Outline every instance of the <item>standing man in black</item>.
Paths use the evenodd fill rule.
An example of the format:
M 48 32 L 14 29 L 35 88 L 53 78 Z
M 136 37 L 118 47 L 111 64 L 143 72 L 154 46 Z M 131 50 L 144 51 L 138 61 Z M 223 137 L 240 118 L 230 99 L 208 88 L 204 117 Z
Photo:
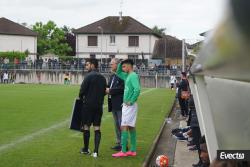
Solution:
M 181 114 L 183 118 L 187 117 L 188 115 L 188 99 L 185 99 L 181 98 L 181 92 L 183 91 L 187 91 L 191 90 L 189 88 L 189 83 L 187 79 L 186 72 L 182 72 L 181 75 L 181 80 L 178 87 L 178 98 L 181 109 Z
M 98 151 L 101 138 L 101 134 L 100 130 L 101 120 L 103 112 L 103 103 L 106 89 L 107 85 L 106 84 L 106 80 L 97 70 L 98 66 L 98 62 L 97 59 L 90 59 L 86 61 L 86 68 L 88 71 L 88 75 L 87 73 L 84 79 L 84 80 L 81 85 L 79 96 L 79 98 L 83 100 L 83 105 L 82 116 L 83 132 L 84 148 L 81 149 L 80 153 L 85 154 L 90 154 L 89 146 L 90 132 L 90 126 L 93 124 L 94 129 L 95 133 L 94 141 L 95 147 L 92 156 L 96 158 L 98 157 Z
M 118 144 L 112 147 L 111 148 L 117 151 L 120 151 L 121 149 L 121 126 L 122 108 L 123 99 L 124 89 L 124 81 L 119 78 L 115 73 L 117 69 L 117 65 L 119 64 L 119 59 L 115 58 L 114 57 L 111 61 L 110 66 L 111 64 L 111 69 L 113 73 L 109 80 L 108 87 L 106 91 L 107 94 L 109 94 L 108 101 L 109 108 L 109 112 L 112 112 L 114 120 L 115 129 L 116 137 L 116 142 Z

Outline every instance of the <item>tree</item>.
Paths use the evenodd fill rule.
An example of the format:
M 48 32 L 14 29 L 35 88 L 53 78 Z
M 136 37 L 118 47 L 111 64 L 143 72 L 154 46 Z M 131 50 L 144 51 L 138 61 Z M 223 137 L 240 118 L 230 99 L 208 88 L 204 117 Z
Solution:
M 72 33 L 72 29 L 69 27 L 65 25 L 61 28 L 65 33 Z
M 158 26 L 154 26 L 152 29 L 154 33 L 155 33 L 162 36 L 163 35 L 165 35 L 165 32 L 166 28 L 159 28 Z
M 73 28 L 72 30 L 71 28 L 66 26 L 65 24 L 61 29 L 65 32 L 65 36 L 66 42 L 72 49 L 71 51 L 67 52 L 67 55 L 71 55 L 71 56 L 75 55 L 76 45 L 76 38 L 73 32 Z
M 33 27 L 33 31 L 37 32 L 38 33 L 37 48 L 38 55 L 43 55 L 48 53 L 52 53 L 59 56 L 66 56 L 68 52 L 72 51 L 72 49 L 67 43 L 65 37 L 65 33 L 62 29 L 58 28 L 56 24 L 52 21 L 48 21 L 47 24 L 43 24 L 42 22 L 37 22 Z

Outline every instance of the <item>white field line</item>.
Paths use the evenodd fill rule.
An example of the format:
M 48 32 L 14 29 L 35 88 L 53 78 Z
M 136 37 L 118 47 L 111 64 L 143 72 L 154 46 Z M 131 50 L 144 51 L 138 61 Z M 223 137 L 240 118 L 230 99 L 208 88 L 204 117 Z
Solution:
M 51 131 L 62 127 L 66 125 L 65 124 L 69 123 L 70 120 L 68 119 L 63 121 L 62 121 L 51 126 L 47 128 L 42 129 L 38 131 L 22 137 L 16 140 L 9 142 L 11 143 L 5 144 L 0 146 L 0 154 L 5 150 L 6 150 L 19 144 L 24 142 L 29 141 L 38 136 L 42 135 Z M 142 92 L 140 95 L 142 95 L 152 91 L 156 89 L 154 88 L 147 90 Z M 105 120 L 107 116 L 105 114 L 104 119 Z M 105 105 L 104 108 L 108 107 L 108 105 Z

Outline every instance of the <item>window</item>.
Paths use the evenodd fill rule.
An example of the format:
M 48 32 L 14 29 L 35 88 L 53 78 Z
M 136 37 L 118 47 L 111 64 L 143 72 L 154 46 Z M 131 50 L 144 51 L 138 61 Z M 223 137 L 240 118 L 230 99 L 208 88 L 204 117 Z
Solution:
M 110 44 L 115 44 L 115 35 L 110 35 Z
M 90 58 L 92 59 L 97 57 L 96 56 L 95 54 L 90 54 Z
M 110 57 L 111 59 L 116 57 L 114 56 L 116 55 L 109 55 L 109 59 Z
M 131 60 L 138 59 L 138 55 L 128 55 L 128 59 L 133 59 Z
M 88 46 L 97 46 L 97 36 L 88 36 Z
M 129 36 L 129 40 L 128 43 L 129 41 L 129 46 L 139 46 L 139 36 Z

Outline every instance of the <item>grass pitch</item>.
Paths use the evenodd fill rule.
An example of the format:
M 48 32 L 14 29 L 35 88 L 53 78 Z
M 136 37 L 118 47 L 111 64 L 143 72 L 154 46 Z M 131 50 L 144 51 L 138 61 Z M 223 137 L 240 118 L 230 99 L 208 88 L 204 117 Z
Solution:
M 137 121 L 137 157 L 129 157 L 118 159 L 111 158 L 111 154 L 115 152 L 109 148 L 115 144 L 115 135 L 112 114 L 107 111 L 106 99 L 104 106 L 104 111 L 101 130 L 102 136 L 99 153 L 101 155 L 96 159 L 90 156 L 83 155 L 79 154 L 79 150 L 82 146 L 82 134 L 68 129 L 69 121 L 71 113 L 72 105 L 74 98 L 78 96 L 79 86 L 49 85 L 29 85 L 31 84 L 17 85 L 0 85 L 0 167 L 43 167 L 47 166 L 52 167 L 127 167 L 137 167 L 141 166 L 148 152 L 155 137 L 158 133 L 161 125 L 164 120 L 165 116 L 169 111 L 173 102 L 175 93 L 168 89 L 142 89 L 138 102 L 139 111 Z M 93 149 L 93 130 L 91 128 L 90 149 Z

